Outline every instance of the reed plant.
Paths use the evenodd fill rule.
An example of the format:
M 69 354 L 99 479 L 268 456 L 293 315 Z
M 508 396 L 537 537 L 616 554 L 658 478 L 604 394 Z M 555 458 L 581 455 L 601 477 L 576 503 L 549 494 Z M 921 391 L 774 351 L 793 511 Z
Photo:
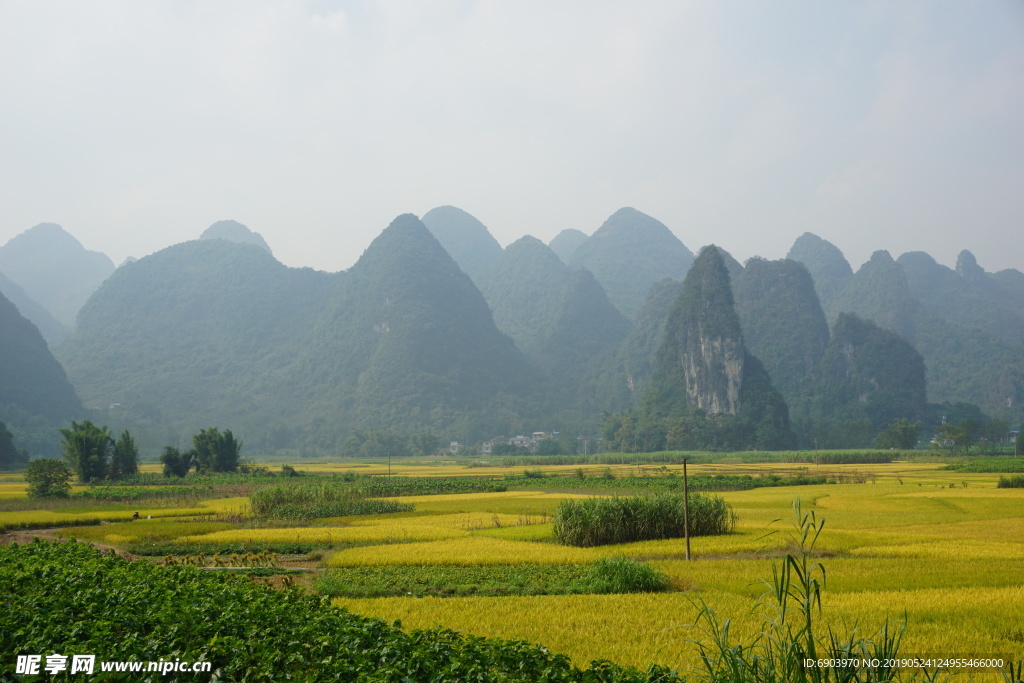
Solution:
M 755 608 L 763 623 L 755 636 L 745 642 L 734 642 L 730 634 L 731 619 L 723 620 L 701 600 L 694 601 L 699 613 L 693 625 L 704 634 L 705 639 L 695 640 L 700 661 L 697 679 L 717 683 L 889 683 L 897 681 L 934 680 L 936 674 L 925 671 L 907 673 L 894 668 L 907 620 L 895 625 L 887 619 L 873 635 L 864 635 L 855 624 L 848 632 L 839 632 L 828 626 L 823 633 L 818 621 L 821 617 L 821 594 L 826 584 L 826 570 L 821 562 L 813 560 L 815 546 L 824 526 L 824 518 L 818 519 L 813 511 L 804 513 L 798 498 L 793 505 L 795 516 L 794 531 L 789 533 L 791 545 L 797 549 L 772 566 L 772 579 L 761 579 L 766 589 Z
M 660 493 L 651 496 L 599 497 L 579 499 L 564 499 L 556 508 L 553 519 L 553 533 L 556 540 L 562 544 L 584 547 L 683 537 L 685 533 L 684 495 Z M 720 496 L 695 493 L 689 496 L 689 535 L 696 536 L 727 534 L 733 530 L 736 518 L 731 507 Z

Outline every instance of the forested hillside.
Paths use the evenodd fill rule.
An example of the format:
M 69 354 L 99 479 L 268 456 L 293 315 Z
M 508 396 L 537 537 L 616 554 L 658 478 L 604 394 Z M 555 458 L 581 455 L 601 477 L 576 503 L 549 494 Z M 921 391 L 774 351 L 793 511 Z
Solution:
M 1024 275 L 1014 270 L 987 274 L 965 250 L 952 270 L 919 251 L 894 258 L 880 250 L 855 272 L 836 247 L 809 233 L 799 237 L 786 260 L 751 259 L 742 265 L 721 247 L 705 247 L 695 270 L 691 254 L 665 225 L 631 208 L 617 210 L 593 236 L 566 229 L 549 246 L 528 235 L 502 249 L 481 222 L 456 207 L 438 207 L 420 219 L 408 214 L 394 219 L 349 271 L 330 273 L 285 267 L 260 237 L 235 221 L 215 222 L 199 240 L 176 245 L 116 269 L 82 308 L 74 334 L 54 349 L 91 417 L 116 429 L 127 427 L 150 449 L 180 442 L 204 427 L 229 427 L 244 440 L 250 452 L 324 454 L 352 451 L 353 439 L 379 441 L 419 434 L 423 443 L 478 444 L 503 435 L 562 431 L 559 448 L 576 448 L 575 435 L 595 434 L 604 422 L 608 448 L 766 448 L 869 445 L 894 420 L 933 422 L 943 405 L 963 404 L 966 414 L 1021 421 L 1024 380 Z M 65 407 L 51 415 L 8 400 L 1 416 L 22 446 L 37 454 L 54 448 L 53 424 L 83 411 L 49 380 L 35 385 L 45 400 Z M 20 291 L 29 309 L 32 301 L 16 283 L 0 281 L 0 290 Z M 71 237 L 56 227 L 44 228 L 66 247 Z M 25 384 L 10 380 L 0 392 Z M 50 430 L 49 445 L 35 436 Z
M 200 239 L 221 239 L 242 244 L 251 244 L 259 247 L 272 255 L 272 250 L 261 235 L 251 230 L 246 226 L 234 220 L 222 220 L 212 224 L 200 235 Z
M 70 333 L 70 328 L 56 320 L 48 310 L 33 300 L 28 295 L 22 287 L 8 278 L 0 271 L 0 293 L 16 306 L 21 314 L 35 325 L 43 336 L 49 346 L 53 346 L 64 340 Z
M 794 244 L 789 257 L 803 262 L 811 273 L 828 318 L 834 322 L 842 312 L 852 313 L 904 336 L 923 357 L 930 402 L 965 402 L 977 404 L 988 414 L 1018 423 L 1024 418 L 1024 340 L 1024 274 L 1012 269 L 995 274 L 985 272 L 967 250 L 961 253 L 955 270 L 939 265 L 924 252 L 909 252 L 894 260 L 887 252 L 878 251 L 854 274 L 847 274 L 848 264 L 834 245 L 807 233 Z
M 42 223 L 16 236 L 0 248 L 0 271 L 23 288 L 29 297 L 42 306 L 64 326 L 73 327 L 79 310 L 98 287 L 114 270 L 113 262 L 105 254 L 85 249 L 80 242 L 58 225 L 50 223 Z
M 292 425 L 307 402 L 302 399 L 307 391 L 291 367 L 310 341 L 311 326 L 340 278 L 313 270 L 286 268 L 260 247 L 219 240 L 187 241 L 118 268 L 83 308 L 75 335 L 57 349 L 57 354 L 87 405 L 109 411 L 106 420 L 126 420 L 144 437 L 158 441 L 190 434 L 198 428 L 216 425 L 245 426 L 250 435 L 257 426 Z
M 295 366 L 308 392 L 320 399 L 311 409 L 324 418 L 336 420 L 338 428 L 383 426 L 397 430 L 413 430 L 427 426 L 476 440 L 507 430 L 509 421 L 531 409 L 522 402 L 535 393 L 537 376 L 510 338 L 498 331 L 484 297 L 419 219 L 409 214 L 397 217 L 344 276 L 316 321 L 312 340 Z
M 564 262 L 568 264 L 576 250 L 580 246 L 587 240 L 588 236 L 580 230 L 570 229 L 563 230 L 550 241 L 548 245 L 555 254 Z
M 58 437 L 56 431 L 65 421 L 82 416 L 83 408 L 62 367 L 53 356 L 38 329 L 18 311 L 16 306 L 0 293 L 0 421 L 13 433 L 17 445 L 35 454 L 56 454 Z
M 526 236 L 508 246 L 502 253 L 477 280 L 481 292 L 489 305 L 498 328 L 513 339 L 520 350 L 527 354 L 539 351 L 561 311 L 567 288 L 572 278 L 572 272 L 551 249 L 534 237 Z
M 607 219 L 603 225 L 574 251 L 569 263 L 572 268 L 586 267 L 603 286 L 613 304 L 630 319 L 641 308 L 650 286 L 666 277 L 682 280 L 693 261 L 693 253 L 661 222 L 632 208 L 627 207 L 618 210 Z
M 441 206 L 430 210 L 423 215 L 422 222 L 430 231 L 463 271 L 475 280 L 500 256 L 502 248 L 483 223 L 475 217 L 459 208 L 451 206 Z

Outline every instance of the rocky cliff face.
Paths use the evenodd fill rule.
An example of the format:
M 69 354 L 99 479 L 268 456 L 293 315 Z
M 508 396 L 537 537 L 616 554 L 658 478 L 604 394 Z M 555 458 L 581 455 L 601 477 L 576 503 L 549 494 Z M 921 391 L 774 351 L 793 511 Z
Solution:
M 666 324 L 665 338 L 659 353 L 658 370 L 663 385 L 685 388 L 686 404 L 712 414 L 738 415 L 740 411 L 741 392 L 746 354 L 738 317 L 734 309 L 728 271 L 720 251 L 715 248 L 704 248 L 685 278 L 682 293 L 673 308 Z
M 741 340 L 716 338 L 698 338 L 681 359 L 685 369 L 687 397 L 692 405 L 712 414 L 738 415 L 740 408 L 740 391 L 742 383 L 744 362 L 744 352 Z

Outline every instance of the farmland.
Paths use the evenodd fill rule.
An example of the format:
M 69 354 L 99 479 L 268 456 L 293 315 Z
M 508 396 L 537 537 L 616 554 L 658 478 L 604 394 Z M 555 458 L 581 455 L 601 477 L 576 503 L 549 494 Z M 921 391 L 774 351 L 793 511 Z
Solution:
M 353 613 L 401 621 L 405 629 L 443 628 L 483 636 L 532 641 L 569 656 L 578 667 L 600 658 L 644 669 L 652 662 L 685 672 L 696 663 L 693 641 L 708 637 L 692 627 L 701 603 L 732 622 L 733 637 L 752 638 L 762 623 L 751 613 L 780 556 L 794 549 L 788 531 L 794 498 L 826 522 L 813 556 L 827 567 L 821 622 L 847 633 L 854 623 L 868 636 L 886 621 L 907 625 L 900 653 L 905 656 L 1022 656 L 1024 643 L 1019 617 L 1024 609 L 1024 490 L 997 487 L 998 473 L 943 469 L 943 464 L 912 461 L 822 465 L 772 462 L 735 462 L 692 464 L 690 474 L 821 474 L 838 483 L 758 488 L 718 492 L 737 514 L 734 533 L 692 538 L 693 562 L 685 561 L 683 539 L 649 540 L 581 548 L 555 544 L 552 517 L 560 501 L 606 490 L 583 491 L 575 474 L 606 481 L 609 467 L 614 479 L 667 478 L 678 466 L 648 466 L 595 464 L 537 466 L 553 484 L 536 491 L 517 481 L 516 490 L 391 497 L 411 511 L 298 521 L 255 519 L 241 496 L 206 500 L 190 508 L 138 506 L 154 518 L 129 521 L 132 509 L 0 510 L 0 523 L 15 529 L 53 514 L 53 525 L 74 525 L 56 534 L 138 550 L 148 544 L 156 555 L 275 548 L 315 554 L 282 559 L 285 566 L 318 567 L 319 589 Z M 583 579 L 588 566 L 613 556 L 631 558 L 667 576 L 669 591 L 601 594 Z M 438 477 L 478 476 L 479 467 L 448 463 L 430 466 Z M 0 483 L 2 500 L 15 501 L 18 483 Z M 563 474 L 565 490 L 550 475 Z M 334 473 L 350 472 L 335 464 Z

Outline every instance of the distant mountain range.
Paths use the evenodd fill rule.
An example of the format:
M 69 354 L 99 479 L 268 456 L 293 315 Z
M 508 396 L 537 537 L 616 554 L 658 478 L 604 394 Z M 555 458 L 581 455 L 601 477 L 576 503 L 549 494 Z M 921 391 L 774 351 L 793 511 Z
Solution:
M 38 442 L 39 424 L 84 415 L 133 430 L 144 444 L 178 443 L 203 426 L 231 427 L 256 452 L 333 453 L 355 428 L 409 433 L 428 428 L 446 439 L 475 442 L 499 435 L 542 430 L 595 434 L 608 412 L 725 429 L 732 445 L 867 445 L 895 417 L 928 421 L 934 403 L 968 403 L 1017 424 L 1024 416 L 1024 275 L 1015 270 L 987 273 L 966 250 L 953 270 L 916 251 L 897 258 L 879 251 L 855 273 L 837 247 L 809 233 L 796 240 L 785 260 L 750 259 L 744 266 L 719 247 L 702 250 L 703 262 L 688 295 L 683 284 L 695 262 L 693 254 L 663 223 L 632 208 L 619 209 L 592 236 L 570 228 L 547 244 L 527 235 L 503 249 L 481 222 L 461 209 L 447 206 L 394 219 L 350 270 L 334 274 L 283 266 L 260 236 L 234 220 L 214 223 L 198 238 L 114 268 L 108 257 L 88 251 L 58 226 L 43 223 L 0 247 L 0 284 L 12 330 L 34 329 L 13 334 L 8 359 L 41 357 L 39 344 L 24 339 L 45 339 L 67 372 L 62 385 L 51 361 L 10 361 L 0 380 L 0 421 L 8 422 L 18 446 Z M 47 368 L 37 383 L 53 410 L 26 394 L 6 394 L 19 366 Z M 694 423 L 693 410 L 720 420 Z

